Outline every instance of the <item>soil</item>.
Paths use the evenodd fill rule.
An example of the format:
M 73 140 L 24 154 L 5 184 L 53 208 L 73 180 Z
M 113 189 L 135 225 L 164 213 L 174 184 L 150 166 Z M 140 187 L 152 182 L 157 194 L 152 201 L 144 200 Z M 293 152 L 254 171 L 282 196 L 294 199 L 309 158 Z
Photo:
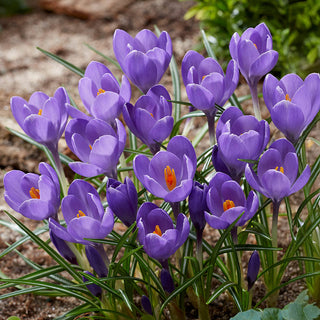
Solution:
M 10 96 L 20 96 L 28 100 L 33 91 L 42 91 L 51 96 L 59 86 L 64 86 L 79 106 L 81 102 L 77 92 L 79 77 L 42 54 L 36 47 L 40 47 L 57 55 L 83 69 L 94 59 L 106 63 L 102 58 L 84 45 L 87 43 L 107 56 L 114 58 L 112 47 L 112 38 L 115 28 L 121 28 L 134 35 L 141 29 L 146 28 L 153 30 L 155 25 L 169 33 L 173 41 L 174 54 L 179 65 L 186 51 L 194 48 L 198 45 L 199 33 L 198 23 L 193 20 L 184 20 L 183 16 L 192 5 L 192 1 L 163 0 L 121 1 L 86 0 L 79 1 L 75 0 L 41 1 L 29 1 L 31 9 L 28 13 L 0 19 L 0 113 L 1 117 L 0 130 L 0 211 L 6 210 L 17 217 L 33 231 L 39 224 L 13 212 L 3 200 L 3 175 L 13 169 L 29 172 L 38 172 L 38 163 L 47 159 L 40 150 L 24 142 L 9 132 L 6 127 L 22 132 L 13 118 L 10 109 Z M 18 316 L 22 319 L 35 320 L 53 319 L 78 305 L 79 301 L 72 298 L 55 298 L 39 297 L 29 294 L 0 301 L 0 320 L 6 319 L 10 316 Z M 9 277 L 17 278 L 31 271 L 30 267 L 14 252 L 0 259 L 0 271 Z M 233 304 L 225 293 L 210 305 L 212 317 L 216 319 L 228 319 L 236 313 Z M 54 261 L 34 244 L 29 242 L 17 248 L 23 255 L 44 267 L 54 264 Z M 306 286 L 301 280 L 280 291 L 279 308 L 294 300 Z M 21 237 L 20 233 L 0 224 L 0 247 L 1 251 Z M 279 246 L 284 248 L 291 242 L 285 218 L 279 221 Z M 265 290 L 261 281 L 255 287 L 255 299 L 263 297 Z M 293 263 L 288 269 L 287 279 L 299 273 L 299 266 Z M 190 303 L 186 303 L 189 319 L 197 319 L 197 313 Z M 207 227 L 204 234 L 208 240 L 214 242 L 217 234 Z M 193 130 L 201 129 L 205 120 L 196 120 L 194 124 Z M 320 151 L 310 147 L 309 155 L 312 159 Z M 248 92 L 247 87 L 241 84 L 238 89 L 239 94 Z M 170 85 L 170 79 L 168 75 L 160 82 L 165 85 Z M 65 143 L 61 140 L 60 151 L 67 152 Z M 9 221 L 5 214 L 1 212 L 0 220 Z M 11 293 L 12 289 L 0 290 L 0 294 Z M 207 148 L 209 144 L 207 137 L 201 148 Z M 298 195 L 293 201 L 297 206 L 301 199 Z M 246 111 L 252 112 L 250 104 L 246 104 Z M 118 73 L 111 65 L 107 64 L 111 71 Z M 319 132 L 319 126 L 313 134 L 316 137 Z

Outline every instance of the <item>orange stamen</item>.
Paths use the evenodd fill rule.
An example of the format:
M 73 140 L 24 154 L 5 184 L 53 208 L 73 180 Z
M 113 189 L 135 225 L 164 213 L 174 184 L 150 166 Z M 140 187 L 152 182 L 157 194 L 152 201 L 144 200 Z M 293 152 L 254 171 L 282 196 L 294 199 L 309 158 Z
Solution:
M 105 90 L 104 90 L 101 88 L 100 88 L 97 93 L 97 96 L 105 92 Z
M 151 112 L 150 114 L 154 119 L 154 116 Z
M 284 170 L 282 166 L 279 168 L 278 166 L 274 169 L 277 171 L 281 171 L 279 172 L 284 173 Z
M 256 49 L 258 50 L 257 45 L 254 43 L 253 43 Z
M 156 225 L 155 227 L 155 231 L 154 229 L 153 233 L 156 234 L 161 237 L 162 235 L 161 229 L 160 229 L 159 225 Z
M 287 101 L 291 101 L 291 99 L 287 93 L 285 97 L 285 98 Z
M 77 218 L 84 217 L 87 215 L 81 210 L 78 210 Z
M 167 187 L 170 190 L 168 191 L 172 191 L 176 186 L 176 177 L 174 169 L 172 167 L 172 171 L 171 168 L 169 166 L 166 166 L 165 170 L 164 168 L 164 174 Z
M 234 207 L 235 207 L 235 205 L 233 201 L 231 200 L 227 200 L 223 203 L 223 207 L 224 211 L 225 211 Z
M 39 115 L 41 116 L 42 114 L 42 109 L 39 109 L 38 114 Z
M 36 199 L 40 199 L 40 193 L 39 189 L 35 189 L 33 186 L 29 191 L 29 193 L 31 197 L 31 198 Z
M 92 147 L 89 143 L 89 147 L 91 151 L 92 149 Z

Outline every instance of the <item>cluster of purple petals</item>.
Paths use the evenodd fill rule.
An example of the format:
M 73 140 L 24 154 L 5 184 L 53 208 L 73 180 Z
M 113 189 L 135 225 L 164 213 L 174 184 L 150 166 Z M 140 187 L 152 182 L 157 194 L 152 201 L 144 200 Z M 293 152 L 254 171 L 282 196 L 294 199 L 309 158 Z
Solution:
M 156 196 L 162 198 L 168 202 L 176 202 L 181 201 L 187 198 L 191 191 L 197 164 L 197 160 L 194 148 L 189 140 L 183 136 L 174 136 L 169 142 L 166 151 L 158 151 L 150 161 L 147 156 L 141 154 L 135 157 L 133 164 L 133 167 L 135 174 L 139 180 L 147 190 Z M 173 172 L 176 182 L 173 189 L 169 189 L 165 175 L 165 170 L 170 170 Z
M 254 116 L 248 115 L 243 115 L 239 108 L 231 107 L 224 111 L 218 122 L 216 130 L 217 144 L 213 147 L 212 161 L 216 171 L 223 172 L 231 176 L 234 180 L 239 181 L 241 178 L 245 170 L 246 162 L 239 160 L 257 160 L 266 147 L 270 137 L 270 131 L 268 123 L 264 120 L 258 121 Z
M 159 37 L 149 30 L 145 29 L 141 31 L 133 38 L 126 32 L 120 29 L 117 29 L 114 34 L 113 43 L 113 47 L 116 58 L 125 74 L 131 81 L 135 85 L 145 94 L 154 85 L 158 84 L 164 73 L 168 67 L 172 56 L 172 42 L 167 32 L 162 32 Z
M 121 114 L 124 104 L 130 101 L 131 95 L 131 88 L 129 82 L 125 76 L 122 77 L 122 84 L 120 85 L 109 69 L 100 62 L 92 61 L 87 67 L 83 78 L 79 82 L 79 94 L 87 112 L 95 118 L 103 120 L 110 124 L 113 124 L 116 118 Z M 90 117 L 74 107 L 69 106 L 68 109 L 69 115 L 73 118 L 81 118 L 89 121 Z
M 112 231 L 114 223 L 113 213 L 107 208 L 105 211 L 102 205 L 99 194 L 96 190 L 90 183 L 83 180 L 74 180 L 70 185 L 67 196 L 63 198 L 61 206 L 62 213 L 67 226 L 66 228 L 62 226 L 54 219 L 50 219 L 49 223 L 50 229 L 57 237 L 66 241 L 76 243 L 80 243 L 88 246 L 91 242 L 84 238 L 99 239 L 103 239 Z
M 256 86 L 259 80 L 266 74 L 271 71 L 276 64 L 278 59 L 278 52 L 272 49 L 272 36 L 267 26 L 263 22 L 254 28 L 247 28 L 240 37 L 238 33 L 234 33 L 230 41 L 229 48 L 231 56 L 237 63 L 242 74 L 251 88 Z
M 217 229 L 226 229 L 241 215 L 240 219 L 236 222 L 235 226 L 243 226 L 246 222 L 252 218 L 257 211 L 259 206 L 259 200 L 254 191 L 250 191 L 246 200 L 244 192 L 239 184 L 224 173 L 219 172 L 210 180 L 206 201 L 207 199 L 208 212 L 205 212 L 205 219 L 210 226 Z
M 46 146 L 51 150 L 56 150 L 58 142 L 64 131 L 68 119 L 67 106 L 70 102 L 66 90 L 60 86 L 55 92 L 54 96 L 50 97 L 42 92 L 34 92 L 31 96 L 28 102 L 19 96 L 12 97 L 10 103 L 13 116 L 17 122 L 27 135 L 36 141 Z
M 174 227 L 171 217 L 169 216 L 167 212 L 161 209 L 156 205 L 147 201 L 139 208 L 137 216 L 137 226 L 139 230 L 138 233 L 139 242 L 144 246 L 144 249 L 149 256 L 162 262 L 164 262 L 177 251 L 180 246 L 185 242 L 189 234 L 190 228 L 188 219 L 184 214 L 180 213 L 177 218 L 176 227 Z M 157 233 L 157 227 L 161 234 Z
M 24 216 L 34 220 L 40 220 L 47 219 L 50 217 L 56 217 L 60 206 L 60 186 L 58 177 L 55 171 L 49 164 L 41 162 L 39 165 L 39 169 L 40 175 L 32 173 L 25 173 L 19 170 L 13 170 L 7 173 L 4 177 L 4 189 L 5 187 L 4 198 L 10 207 Z
M 195 108 L 206 111 L 216 110 L 215 105 L 223 106 L 233 93 L 237 86 L 239 78 L 239 72 L 237 64 L 235 60 L 231 60 L 228 65 L 226 75 L 217 61 L 212 58 L 205 58 L 200 54 L 194 51 L 188 51 L 184 57 L 182 62 L 181 71 L 183 80 L 189 100 Z
M 262 155 L 258 164 L 257 172 L 256 174 L 248 164 L 245 170 L 245 175 L 246 179 L 252 188 L 256 190 L 272 200 L 275 203 L 280 203 L 282 199 L 298 191 L 306 184 L 310 177 L 310 168 L 308 165 L 297 179 L 299 167 L 298 158 L 294 147 L 287 139 L 279 139 L 271 144 L 268 150 Z
M 162 85 L 155 85 L 148 91 L 146 95 L 141 96 L 137 101 L 135 105 L 128 103 L 124 106 L 123 115 L 125 121 L 131 132 L 150 148 L 151 152 L 154 154 L 160 150 L 160 145 L 170 134 L 172 130 L 174 122 L 172 115 L 172 103 L 168 100 L 171 100 L 169 93 Z
M 69 165 L 72 170 L 81 175 L 87 177 L 91 177 L 103 174 L 107 175 L 108 177 L 115 178 L 117 177 L 117 164 L 120 156 L 124 150 L 126 139 L 126 132 L 124 127 L 120 120 L 116 119 L 116 125 L 117 131 L 115 131 L 111 125 L 99 119 L 92 119 L 88 120 L 82 119 L 72 119 L 68 124 L 66 129 L 65 136 L 67 144 L 71 150 L 80 160 L 70 163 Z
M 312 73 L 306 77 L 304 81 L 297 74 L 289 74 L 285 76 L 280 80 L 269 74 L 265 78 L 263 86 L 263 92 L 264 100 L 269 111 L 273 122 L 277 128 L 281 131 L 290 142 L 296 143 L 301 134 L 314 118 L 320 110 L 320 75 L 317 73 Z

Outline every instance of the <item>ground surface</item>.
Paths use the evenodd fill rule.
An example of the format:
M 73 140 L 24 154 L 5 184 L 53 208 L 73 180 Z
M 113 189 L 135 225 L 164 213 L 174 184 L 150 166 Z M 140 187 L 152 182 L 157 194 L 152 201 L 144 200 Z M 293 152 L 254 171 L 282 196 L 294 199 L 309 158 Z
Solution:
M 168 31 L 173 41 L 174 53 L 179 64 L 186 51 L 193 48 L 197 43 L 199 32 L 197 23 L 191 20 L 185 21 L 183 16 L 192 3 L 169 0 L 145 0 L 141 1 L 125 0 L 118 1 L 88 0 L 62 0 L 56 1 L 45 0 L 32 2 L 34 8 L 27 14 L 1 19 L 0 24 L 0 134 L 0 210 L 7 210 L 12 213 L 3 199 L 3 176 L 8 170 L 17 169 L 27 172 L 36 172 L 39 161 L 46 161 L 44 155 L 35 148 L 28 145 L 8 132 L 7 127 L 20 130 L 10 113 L 10 96 L 21 96 L 26 99 L 35 91 L 44 91 L 51 96 L 60 85 L 64 85 L 76 102 L 80 103 L 77 91 L 79 77 L 46 57 L 36 49 L 37 46 L 54 53 L 84 69 L 91 60 L 103 61 L 99 56 L 84 45 L 86 43 L 113 58 L 112 37 L 115 28 L 122 28 L 134 35 L 143 28 L 153 29 L 155 24 L 162 30 Z M 46 320 L 62 314 L 78 303 L 76 300 L 59 298 L 55 299 L 41 298 L 27 295 L 0 301 L 0 320 L 15 315 L 28 320 Z M 23 260 L 13 253 L 0 260 L 0 271 L 11 277 L 18 277 L 31 271 Z M 39 264 L 45 266 L 53 263 L 49 257 L 31 243 L 26 243 L 18 249 Z M 219 319 L 228 319 L 235 311 L 231 309 L 232 304 L 225 295 L 212 304 L 212 313 Z M 280 307 L 293 300 L 304 287 L 303 283 L 298 283 L 280 293 Z M 21 236 L 18 233 L 0 225 L 0 250 L 4 250 L 7 243 L 12 243 Z M 286 227 L 286 222 L 284 218 L 279 224 L 280 246 L 285 247 L 290 240 Z M 35 229 L 38 224 L 19 216 L 20 220 L 27 224 L 31 229 Z M 263 295 L 264 285 L 260 284 L 256 290 L 258 294 Z M 297 267 L 293 266 L 290 271 L 290 275 L 297 273 Z M 169 78 L 165 77 L 162 83 L 170 85 Z M 242 86 L 238 90 L 246 93 L 248 89 Z M 208 229 L 207 238 L 215 238 Z M 190 306 L 190 318 L 195 314 Z M 5 214 L 1 213 L 0 218 L 6 220 Z M 195 129 L 204 123 L 196 123 Z M 66 147 L 61 144 L 61 152 Z M 108 65 L 113 72 L 112 66 Z

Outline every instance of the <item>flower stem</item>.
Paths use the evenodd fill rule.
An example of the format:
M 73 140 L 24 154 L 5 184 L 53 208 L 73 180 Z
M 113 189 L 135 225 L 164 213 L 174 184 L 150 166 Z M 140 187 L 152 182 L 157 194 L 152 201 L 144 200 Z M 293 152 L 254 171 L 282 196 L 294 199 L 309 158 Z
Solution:
M 261 118 L 261 115 L 259 103 L 258 94 L 257 84 L 253 85 L 249 85 L 251 94 L 252 96 L 253 107 L 255 116 L 260 122 Z
M 216 141 L 215 130 L 215 117 L 217 109 L 215 108 L 211 109 L 213 110 L 205 110 L 204 112 L 207 118 L 208 123 L 208 127 L 210 142 L 211 145 L 215 145 Z
M 61 187 L 63 197 L 65 197 L 67 195 L 68 187 L 69 184 L 65 175 L 60 159 L 58 150 L 58 146 L 55 147 L 51 148 L 50 148 L 54 161 L 56 171 L 58 175 Z
M 177 220 L 177 218 L 180 212 L 180 202 L 170 202 L 170 204 L 172 208 L 174 214 L 175 220 L 176 222 Z

